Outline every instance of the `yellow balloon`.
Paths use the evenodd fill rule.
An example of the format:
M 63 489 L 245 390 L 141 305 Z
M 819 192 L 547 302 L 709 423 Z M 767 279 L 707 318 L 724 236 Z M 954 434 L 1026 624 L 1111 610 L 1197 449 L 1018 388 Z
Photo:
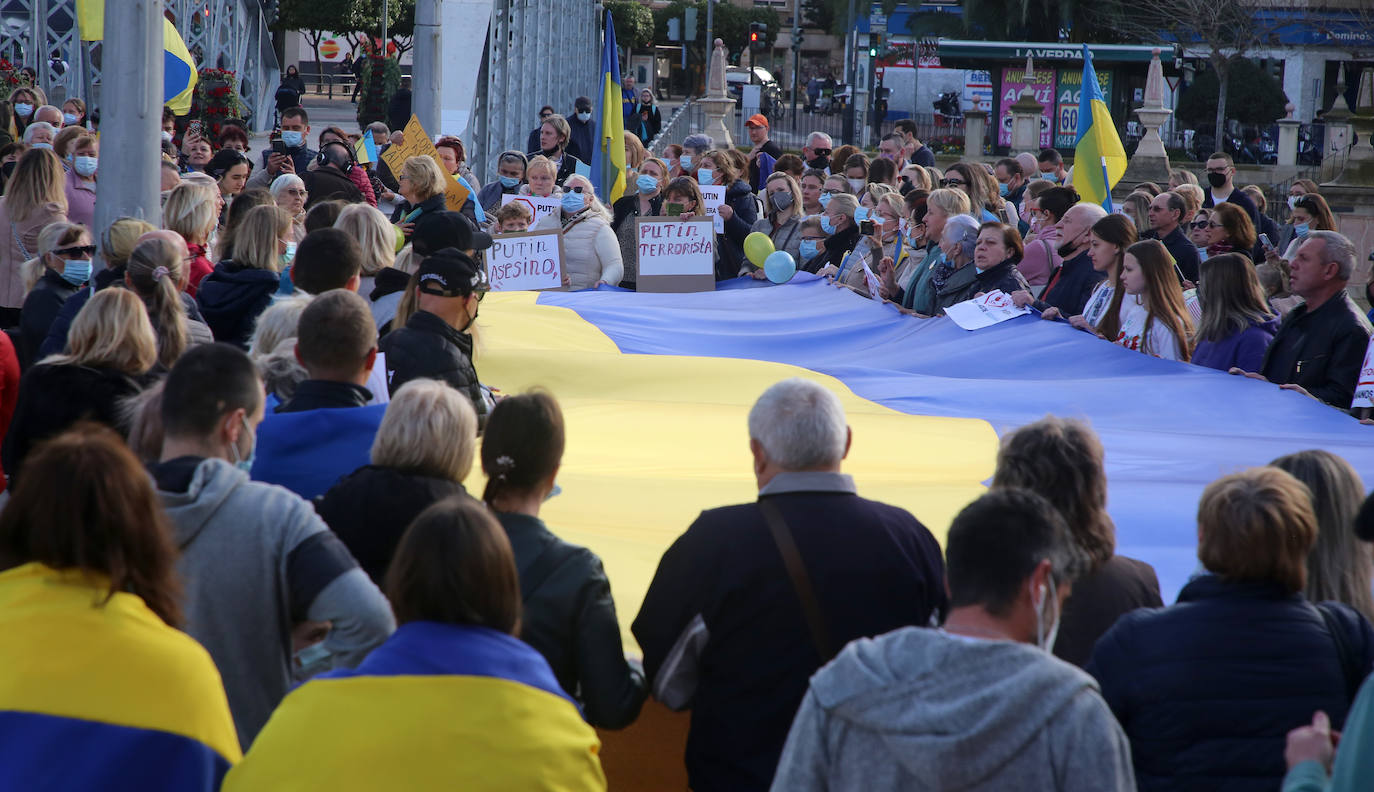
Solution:
M 776 250 L 770 237 L 762 232 L 753 232 L 746 237 L 744 244 L 744 250 L 749 261 L 758 267 L 762 267 L 767 257 Z

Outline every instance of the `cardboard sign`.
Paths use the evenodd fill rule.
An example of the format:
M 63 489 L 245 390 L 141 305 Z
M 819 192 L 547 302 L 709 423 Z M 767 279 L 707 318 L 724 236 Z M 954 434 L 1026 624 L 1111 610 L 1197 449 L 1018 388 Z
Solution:
M 704 214 L 713 219 L 715 233 L 724 233 L 724 221 L 718 213 L 719 208 L 724 204 L 726 188 L 722 186 L 700 186 L 704 204 Z
M 982 296 L 952 305 L 945 309 L 946 315 L 962 328 L 968 330 L 974 330 L 988 327 L 1007 320 L 1030 313 L 1030 309 L 1025 307 L 1016 308 L 1010 296 L 998 290 L 994 290 Z
M 681 219 L 669 217 L 639 217 L 637 221 L 637 252 L 639 272 L 636 289 L 645 292 L 682 292 L 715 290 L 715 250 L 716 240 L 711 219 L 704 217 Z
M 487 268 L 491 291 L 516 291 L 556 289 L 562 287 L 562 240 L 559 231 L 543 231 L 539 232 L 493 235 L 493 245 L 486 253 Z
M 1351 408 L 1374 407 L 1374 338 L 1372 338 L 1365 354 L 1358 378 Z
M 552 197 L 547 197 L 516 195 L 502 195 L 502 206 L 518 201 L 525 205 L 532 215 L 531 227 L 544 217 L 550 215 L 557 215 L 561 207 L 561 203 L 559 199 Z
M 439 165 L 441 172 L 447 173 L 436 147 L 414 114 L 412 115 L 403 132 L 403 143 L 390 146 L 381 156 L 393 174 L 398 178 L 406 160 L 414 156 L 429 156 Z M 454 178 L 450 176 L 445 181 L 446 208 L 451 211 L 461 211 L 470 194 L 468 190 Z

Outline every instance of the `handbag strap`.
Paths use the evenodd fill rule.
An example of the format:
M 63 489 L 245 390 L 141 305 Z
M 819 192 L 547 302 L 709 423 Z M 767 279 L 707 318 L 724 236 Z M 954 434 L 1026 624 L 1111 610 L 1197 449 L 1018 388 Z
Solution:
M 824 664 L 835 655 L 826 622 L 820 609 L 803 560 L 795 543 L 793 536 L 776 504 L 766 499 L 760 499 L 758 503 L 783 561 L 794 589 L 800 600 L 802 609 L 813 644 Z
M 1352 702 L 1357 694 L 1362 681 L 1363 675 L 1360 670 L 1358 661 L 1352 653 L 1344 631 L 1337 618 L 1331 610 L 1321 604 L 1313 605 L 1321 616 L 1329 633 L 1336 647 L 1338 659 L 1343 673 L 1345 677 L 1347 700 Z

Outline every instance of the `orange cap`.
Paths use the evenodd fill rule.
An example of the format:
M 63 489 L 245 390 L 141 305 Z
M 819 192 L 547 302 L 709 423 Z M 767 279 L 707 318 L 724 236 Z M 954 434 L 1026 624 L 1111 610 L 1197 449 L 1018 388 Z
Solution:
M 746 126 L 769 128 L 769 123 L 767 118 L 761 114 L 753 114 L 746 122 Z

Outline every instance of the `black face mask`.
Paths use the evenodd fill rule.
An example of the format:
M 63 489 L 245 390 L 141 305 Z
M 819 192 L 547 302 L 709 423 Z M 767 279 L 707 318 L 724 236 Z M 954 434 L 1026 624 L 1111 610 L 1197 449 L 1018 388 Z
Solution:
M 822 170 L 828 169 L 830 162 L 829 157 L 816 157 L 808 162 L 809 166 L 815 169 Z
M 1212 173 L 1210 171 L 1207 175 L 1208 183 L 1214 188 L 1221 188 L 1226 182 L 1226 176 L 1223 174 Z
M 1067 244 L 1062 244 L 1056 249 L 1062 259 L 1070 258 L 1076 249 L 1076 245 L 1072 243 L 1065 243 Z

